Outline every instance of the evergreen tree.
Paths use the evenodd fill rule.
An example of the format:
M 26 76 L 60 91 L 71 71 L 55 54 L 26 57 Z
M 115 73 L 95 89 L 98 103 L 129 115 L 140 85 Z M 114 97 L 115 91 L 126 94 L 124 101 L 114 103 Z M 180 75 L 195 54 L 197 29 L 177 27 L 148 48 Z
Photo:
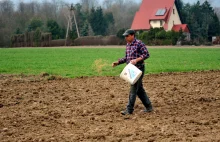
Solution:
M 188 3 L 183 6 L 181 16 L 182 14 L 182 19 L 183 21 L 181 22 L 188 24 L 189 26 L 192 22 L 192 9 L 190 4 Z
M 34 33 L 34 45 L 35 47 L 39 47 L 41 43 L 41 32 L 40 28 L 39 29 L 38 27 Z
M 60 39 L 61 37 L 61 30 L 58 24 L 55 20 L 48 20 L 47 23 L 48 32 L 51 32 L 52 36 L 52 39 Z
M 213 20 L 212 21 L 214 13 L 214 12 L 212 8 L 208 2 L 206 0 L 201 6 L 201 14 L 203 18 L 203 20 L 201 22 L 202 26 L 201 24 L 202 31 L 201 32 L 202 37 L 206 40 L 208 39 L 208 34 L 209 26 Z
M 97 21 L 96 17 L 96 13 L 94 12 L 96 12 L 94 7 L 92 7 L 91 10 L 89 18 L 89 22 L 91 27 L 94 33 L 96 31 L 94 31 L 96 24 L 96 19 Z
M 86 22 L 84 23 L 82 28 L 81 31 L 81 35 L 84 36 L 88 36 L 89 34 L 89 25 L 88 21 L 84 21 Z
M 115 22 L 112 12 L 108 12 L 104 14 L 104 17 L 106 21 L 108 29 L 107 27 L 107 33 L 110 34 L 115 34 L 116 30 L 115 29 Z
M 108 25 L 111 24 L 115 25 L 113 24 L 115 23 L 114 18 L 112 12 L 109 12 L 105 13 L 104 17 Z
M 212 41 L 212 36 L 219 36 L 220 34 L 220 22 L 216 13 L 215 13 L 213 17 L 213 19 L 211 23 L 208 28 L 208 40 L 211 41 Z
M 108 29 L 107 23 L 103 15 L 103 12 L 101 7 L 98 7 L 95 11 L 94 6 L 91 10 L 89 21 L 90 24 L 94 33 L 96 34 L 94 35 L 106 35 L 107 27 Z
M 32 18 L 28 27 L 28 31 L 34 31 L 38 28 L 42 28 L 43 24 L 43 21 L 39 18 L 33 18 L 33 20 Z
M 80 36 L 88 36 L 88 29 L 89 25 L 88 24 L 88 19 L 87 21 L 88 17 L 88 12 L 86 11 L 84 12 L 82 8 L 82 5 L 80 4 L 76 4 L 76 13 L 75 11 L 78 26 L 79 30 Z M 76 27 L 74 26 L 73 25 L 73 30 L 74 28 L 76 32 Z
M 184 5 L 182 10 L 184 11 L 182 12 L 184 16 L 182 16 L 186 24 L 188 24 L 191 33 L 191 37 L 195 42 L 200 43 L 207 41 L 211 41 L 213 35 L 218 35 L 219 27 L 219 20 L 215 13 L 214 12 L 213 8 L 211 6 L 208 1 L 206 1 L 203 3 L 201 4 L 198 0 L 198 2 L 192 5 L 188 4 Z
M 22 34 L 21 30 L 19 29 L 21 28 L 17 28 L 15 34 Z

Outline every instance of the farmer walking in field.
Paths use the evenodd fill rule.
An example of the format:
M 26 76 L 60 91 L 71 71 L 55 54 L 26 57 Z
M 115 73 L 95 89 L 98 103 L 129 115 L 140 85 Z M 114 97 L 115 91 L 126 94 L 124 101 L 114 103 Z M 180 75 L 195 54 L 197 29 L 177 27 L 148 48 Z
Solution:
M 130 63 L 134 65 L 142 71 L 142 75 L 141 76 L 135 84 L 130 86 L 130 90 L 128 104 L 126 110 L 122 111 L 121 112 L 122 115 L 128 115 L 133 113 L 134 109 L 135 102 L 136 100 L 136 96 L 138 96 L 142 102 L 145 107 L 144 111 L 142 112 L 149 112 L 153 111 L 152 105 L 150 100 L 145 91 L 143 87 L 142 81 L 144 74 L 145 69 L 144 60 L 150 57 L 148 50 L 143 42 L 135 38 L 135 31 L 131 29 L 129 29 L 124 32 L 123 36 L 125 36 L 125 39 L 127 43 L 125 57 L 120 59 L 117 61 L 112 63 L 112 67 L 125 63 L 129 64 Z

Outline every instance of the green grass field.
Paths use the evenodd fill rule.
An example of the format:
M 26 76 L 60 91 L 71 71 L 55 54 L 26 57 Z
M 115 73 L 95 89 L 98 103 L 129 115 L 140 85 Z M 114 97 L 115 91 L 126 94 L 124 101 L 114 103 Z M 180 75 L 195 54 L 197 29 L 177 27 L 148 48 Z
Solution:
M 8 49 L 4 48 L 0 49 L 0 74 L 18 74 L 37 75 L 43 73 L 48 73 L 52 75 L 57 75 L 65 77 L 93 76 L 118 76 L 122 70 L 125 66 L 125 64 L 112 68 L 111 63 L 124 56 L 125 52 L 125 48 L 108 48 L 103 48 L 10 48 Z M 220 48 L 215 48 L 209 47 L 211 48 L 149 48 L 149 50 L 151 57 L 145 61 L 146 65 L 146 73 L 152 73 L 150 74 L 165 72 L 182 72 L 189 71 L 212 70 L 220 70 Z

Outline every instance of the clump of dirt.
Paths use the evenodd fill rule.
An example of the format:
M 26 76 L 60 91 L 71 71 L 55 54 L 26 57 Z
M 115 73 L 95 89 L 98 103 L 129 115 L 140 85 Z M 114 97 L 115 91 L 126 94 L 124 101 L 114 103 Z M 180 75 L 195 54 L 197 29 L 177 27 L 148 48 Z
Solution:
M 138 98 L 136 103 L 134 114 L 129 116 L 123 116 L 119 113 L 126 107 L 128 99 L 129 84 L 118 77 L 84 77 L 72 79 L 62 78 L 58 78 L 48 79 L 48 76 L 28 76 L 0 75 L 0 140 L 4 142 L 13 141 L 51 141 L 112 141 L 202 141 L 209 141 L 218 142 L 220 138 L 220 71 L 208 71 L 204 72 L 176 73 L 168 73 L 152 75 L 145 75 L 143 82 L 146 90 L 154 106 L 154 112 L 150 113 L 142 113 L 143 106 Z

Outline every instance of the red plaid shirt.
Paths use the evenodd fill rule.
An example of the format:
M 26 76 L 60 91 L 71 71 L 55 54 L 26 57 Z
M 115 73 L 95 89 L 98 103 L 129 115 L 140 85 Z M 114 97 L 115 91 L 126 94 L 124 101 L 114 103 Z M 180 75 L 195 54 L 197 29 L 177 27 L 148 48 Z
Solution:
M 118 60 L 120 65 L 121 64 L 122 64 L 126 62 L 127 64 L 130 63 L 131 60 L 135 59 L 140 57 L 144 59 L 143 60 L 139 62 L 137 62 L 136 66 L 139 68 L 144 65 L 144 60 L 150 57 L 150 55 L 148 51 L 148 50 L 143 42 L 139 40 L 135 39 L 134 40 L 132 43 L 127 43 L 126 48 L 125 57 Z

